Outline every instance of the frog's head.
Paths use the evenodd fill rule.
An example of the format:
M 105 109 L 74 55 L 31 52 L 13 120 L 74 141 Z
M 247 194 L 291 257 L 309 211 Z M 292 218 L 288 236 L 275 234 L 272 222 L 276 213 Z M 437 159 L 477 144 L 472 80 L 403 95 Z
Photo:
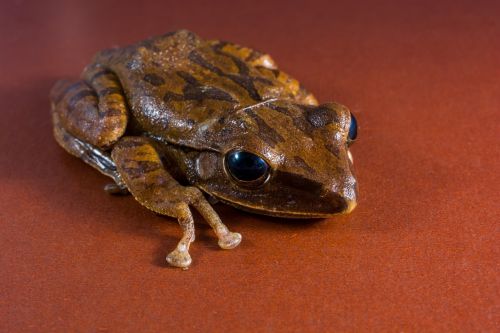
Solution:
M 346 107 L 335 103 L 330 103 L 317 106 L 307 106 L 294 104 L 288 101 L 269 101 L 236 111 L 222 126 L 219 132 L 217 152 L 203 152 L 196 159 L 197 183 L 203 190 L 223 201 L 239 208 L 267 215 L 303 218 L 328 217 L 334 214 L 350 212 L 356 205 L 357 184 L 352 172 L 352 162 L 348 147 L 355 138 L 357 129 L 355 119 Z

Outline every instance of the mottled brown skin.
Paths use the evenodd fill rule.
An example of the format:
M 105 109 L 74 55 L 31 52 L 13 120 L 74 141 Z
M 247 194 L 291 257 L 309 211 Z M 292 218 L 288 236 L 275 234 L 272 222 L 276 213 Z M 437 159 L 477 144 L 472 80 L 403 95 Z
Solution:
M 356 204 L 356 182 L 353 176 L 346 142 L 351 119 L 347 108 L 337 103 L 318 104 L 314 96 L 301 87 L 297 81 L 278 69 L 270 56 L 227 42 L 205 41 L 189 31 L 182 30 L 144 41 L 132 46 L 107 50 L 98 53 L 77 82 L 60 81 L 53 88 L 51 95 L 55 138 L 63 148 L 115 180 L 104 189 L 111 193 L 131 193 L 139 203 L 156 212 L 177 218 L 184 234 L 176 249 L 166 257 L 171 265 L 185 268 L 190 265 L 189 246 L 194 239 L 194 226 L 190 206 L 198 210 L 216 232 L 221 248 L 234 248 L 241 240 L 241 235 L 228 231 L 201 192 L 239 208 L 267 215 L 300 218 L 319 218 L 352 211 Z M 235 149 L 249 151 L 263 158 L 272 168 L 268 179 L 263 185 L 253 187 L 243 186 L 227 172 L 224 161 L 226 153 Z

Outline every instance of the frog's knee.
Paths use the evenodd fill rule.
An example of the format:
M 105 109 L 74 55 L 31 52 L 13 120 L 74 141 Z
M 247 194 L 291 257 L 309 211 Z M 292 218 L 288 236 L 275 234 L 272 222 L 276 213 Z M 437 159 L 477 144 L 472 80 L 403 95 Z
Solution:
M 203 194 L 201 190 L 196 187 L 186 187 L 185 190 L 185 196 L 187 197 L 187 201 L 191 203 L 195 203 L 205 199 Z

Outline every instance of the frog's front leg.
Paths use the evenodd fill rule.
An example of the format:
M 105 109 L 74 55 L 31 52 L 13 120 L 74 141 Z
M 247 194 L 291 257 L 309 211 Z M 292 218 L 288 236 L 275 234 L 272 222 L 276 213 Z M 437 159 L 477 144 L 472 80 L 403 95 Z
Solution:
M 189 206 L 195 207 L 214 230 L 219 239 L 219 247 L 229 249 L 236 247 L 241 242 L 241 234 L 230 232 L 210 205 L 198 188 L 181 186 L 165 169 L 157 152 L 149 139 L 144 137 L 124 137 L 115 144 L 111 154 L 113 160 L 124 182 L 136 200 L 146 207 L 160 214 L 177 218 L 180 225 L 183 230 L 183 235 L 176 248 L 167 257 L 167 262 L 174 266 L 185 268 L 191 264 L 191 258 L 189 254 L 189 246 L 195 239 L 193 218 Z

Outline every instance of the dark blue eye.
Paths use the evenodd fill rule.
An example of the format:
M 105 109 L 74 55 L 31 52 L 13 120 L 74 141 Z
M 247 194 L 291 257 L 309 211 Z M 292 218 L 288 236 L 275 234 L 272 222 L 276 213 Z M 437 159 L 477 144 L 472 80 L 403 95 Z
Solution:
M 251 182 L 260 181 L 264 182 L 267 178 L 269 167 L 267 163 L 260 157 L 252 153 L 244 151 L 232 151 L 227 154 L 226 159 L 226 165 L 228 170 L 233 177 L 237 180 L 243 182 Z
M 357 121 L 353 114 L 352 113 L 350 114 L 351 118 L 350 125 L 348 135 L 348 139 L 349 143 L 350 143 L 356 139 L 357 135 Z

